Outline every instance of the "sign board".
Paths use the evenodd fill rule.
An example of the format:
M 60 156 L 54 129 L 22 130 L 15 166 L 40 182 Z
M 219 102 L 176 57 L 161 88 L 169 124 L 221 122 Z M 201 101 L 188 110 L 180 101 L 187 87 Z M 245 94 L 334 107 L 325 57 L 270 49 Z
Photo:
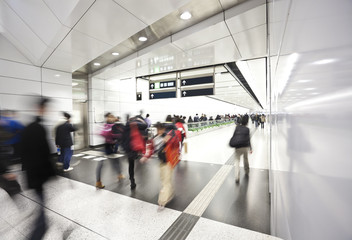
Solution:
M 149 94 L 149 99 L 156 99 L 171 98 L 176 98 L 176 91 L 173 91 L 169 92 L 154 92 Z
M 186 90 L 182 90 L 181 93 L 181 97 L 188 97 L 197 96 L 210 95 L 214 95 L 214 89 L 212 88 L 205 88 L 203 89 Z
M 136 97 L 137 101 L 141 101 L 142 99 L 142 93 L 141 92 L 137 92 L 136 95 Z
M 160 82 L 150 82 L 150 89 L 160 89 L 167 88 L 176 87 L 176 81 L 162 81 Z
M 186 86 L 195 85 L 206 84 L 213 83 L 214 82 L 213 77 L 214 76 L 205 76 L 201 77 L 185 79 L 181 79 L 181 86 Z

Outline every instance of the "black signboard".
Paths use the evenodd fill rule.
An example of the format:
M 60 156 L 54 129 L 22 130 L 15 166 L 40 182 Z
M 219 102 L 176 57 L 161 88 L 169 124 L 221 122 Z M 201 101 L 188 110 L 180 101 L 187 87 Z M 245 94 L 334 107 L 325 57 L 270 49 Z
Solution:
M 160 92 L 150 93 L 149 98 L 150 99 L 155 99 L 170 98 L 176 98 L 176 91 L 171 91 L 173 92 Z
M 142 99 L 142 92 L 141 94 L 140 92 L 136 94 L 137 101 L 141 101 Z
M 176 81 L 163 81 L 161 82 L 150 82 L 150 89 L 161 89 L 165 88 L 176 87 Z
M 212 88 L 206 88 L 204 89 L 188 90 L 182 90 L 181 92 L 181 96 L 184 97 L 198 96 L 209 95 L 214 95 L 214 89 Z
M 201 77 L 186 79 L 182 79 L 181 82 L 181 86 L 186 86 L 195 85 L 204 84 L 213 83 L 213 76 L 203 76 L 205 77 Z

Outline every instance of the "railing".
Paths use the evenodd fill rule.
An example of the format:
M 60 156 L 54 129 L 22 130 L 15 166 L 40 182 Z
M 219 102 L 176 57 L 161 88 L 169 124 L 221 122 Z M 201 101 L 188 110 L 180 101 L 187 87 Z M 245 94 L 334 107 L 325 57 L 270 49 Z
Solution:
M 235 120 L 233 119 L 224 119 L 222 120 L 210 120 L 198 122 L 187 123 L 188 131 L 199 131 L 208 128 L 213 127 L 217 127 L 223 125 L 232 124 L 230 123 L 235 123 Z

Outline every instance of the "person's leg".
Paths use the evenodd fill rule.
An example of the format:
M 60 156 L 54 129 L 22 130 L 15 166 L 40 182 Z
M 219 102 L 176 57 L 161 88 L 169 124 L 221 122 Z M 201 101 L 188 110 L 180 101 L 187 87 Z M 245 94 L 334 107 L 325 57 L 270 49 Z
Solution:
M 72 152 L 71 147 L 66 147 L 61 150 L 61 154 L 63 155 L 63 159 L 64 169 L 68 169 L 70 166 L 70 161 L 72 156 Z
M 160 190 L 158 200 L 158 204 L 162 207 L 166 205 L 173 197 L 174 191 L 173 193 L 172 178 L 173 169 L 170 164 L 165 163 L 161 163 L 160 166 L 160 172 L 161 184 L 162 186 Z
M 102 184 L 101 179 L 101 173 L 103 165 L 103 160 L 101 161 L 99 161 L 97 165 L 96 172 L 96 187 L 99 188 L 103 188 L 106 187 Z
M 39 214 L 34 226 L 34 229 L 31 235 L 30 239 L 33 240 L 42 239 L 45 233 L 47 228 L 46 223 L 44 212 L 44 199 L 43 190 L 40 186 L 40 188 L 36 189 L 36 193 L 39 198 L 40 204 L 39 203 L 40 210 Z
M 134 152 L 130 152 L 131 153 L 128 153 L 129 169 L 129 175 L 131 183 L 131 189 L 135 189 L 136 187 L 136 185 L 134 177 L 134 170 L 135 160 L 137 156 L 138 155 Z
M 240 170 L 239 166 L 240 162 L 241 153 L 240 148 L 236 148 L 238 149 L 235 149 L 235 181 L 238 182 L 239 182 Z
M 246 175 L 248 175 L 250 170 L 249 166 L 248 157 L 248 148 L 243 148 L 244 162 L 244 167 Z

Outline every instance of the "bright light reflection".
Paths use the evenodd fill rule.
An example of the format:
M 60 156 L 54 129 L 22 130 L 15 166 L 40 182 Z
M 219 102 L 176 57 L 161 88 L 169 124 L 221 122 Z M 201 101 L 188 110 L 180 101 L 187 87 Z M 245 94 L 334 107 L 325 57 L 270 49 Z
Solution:
M 304 83 L 312 81 L 313 80 L 299 80 L 296 82 L 303 83 Z
M 312 64 L 317 64 L 318 65 L 331 63 L 337 61 L 336 59 L 325 59 L 317 61 L 316 61 Z

